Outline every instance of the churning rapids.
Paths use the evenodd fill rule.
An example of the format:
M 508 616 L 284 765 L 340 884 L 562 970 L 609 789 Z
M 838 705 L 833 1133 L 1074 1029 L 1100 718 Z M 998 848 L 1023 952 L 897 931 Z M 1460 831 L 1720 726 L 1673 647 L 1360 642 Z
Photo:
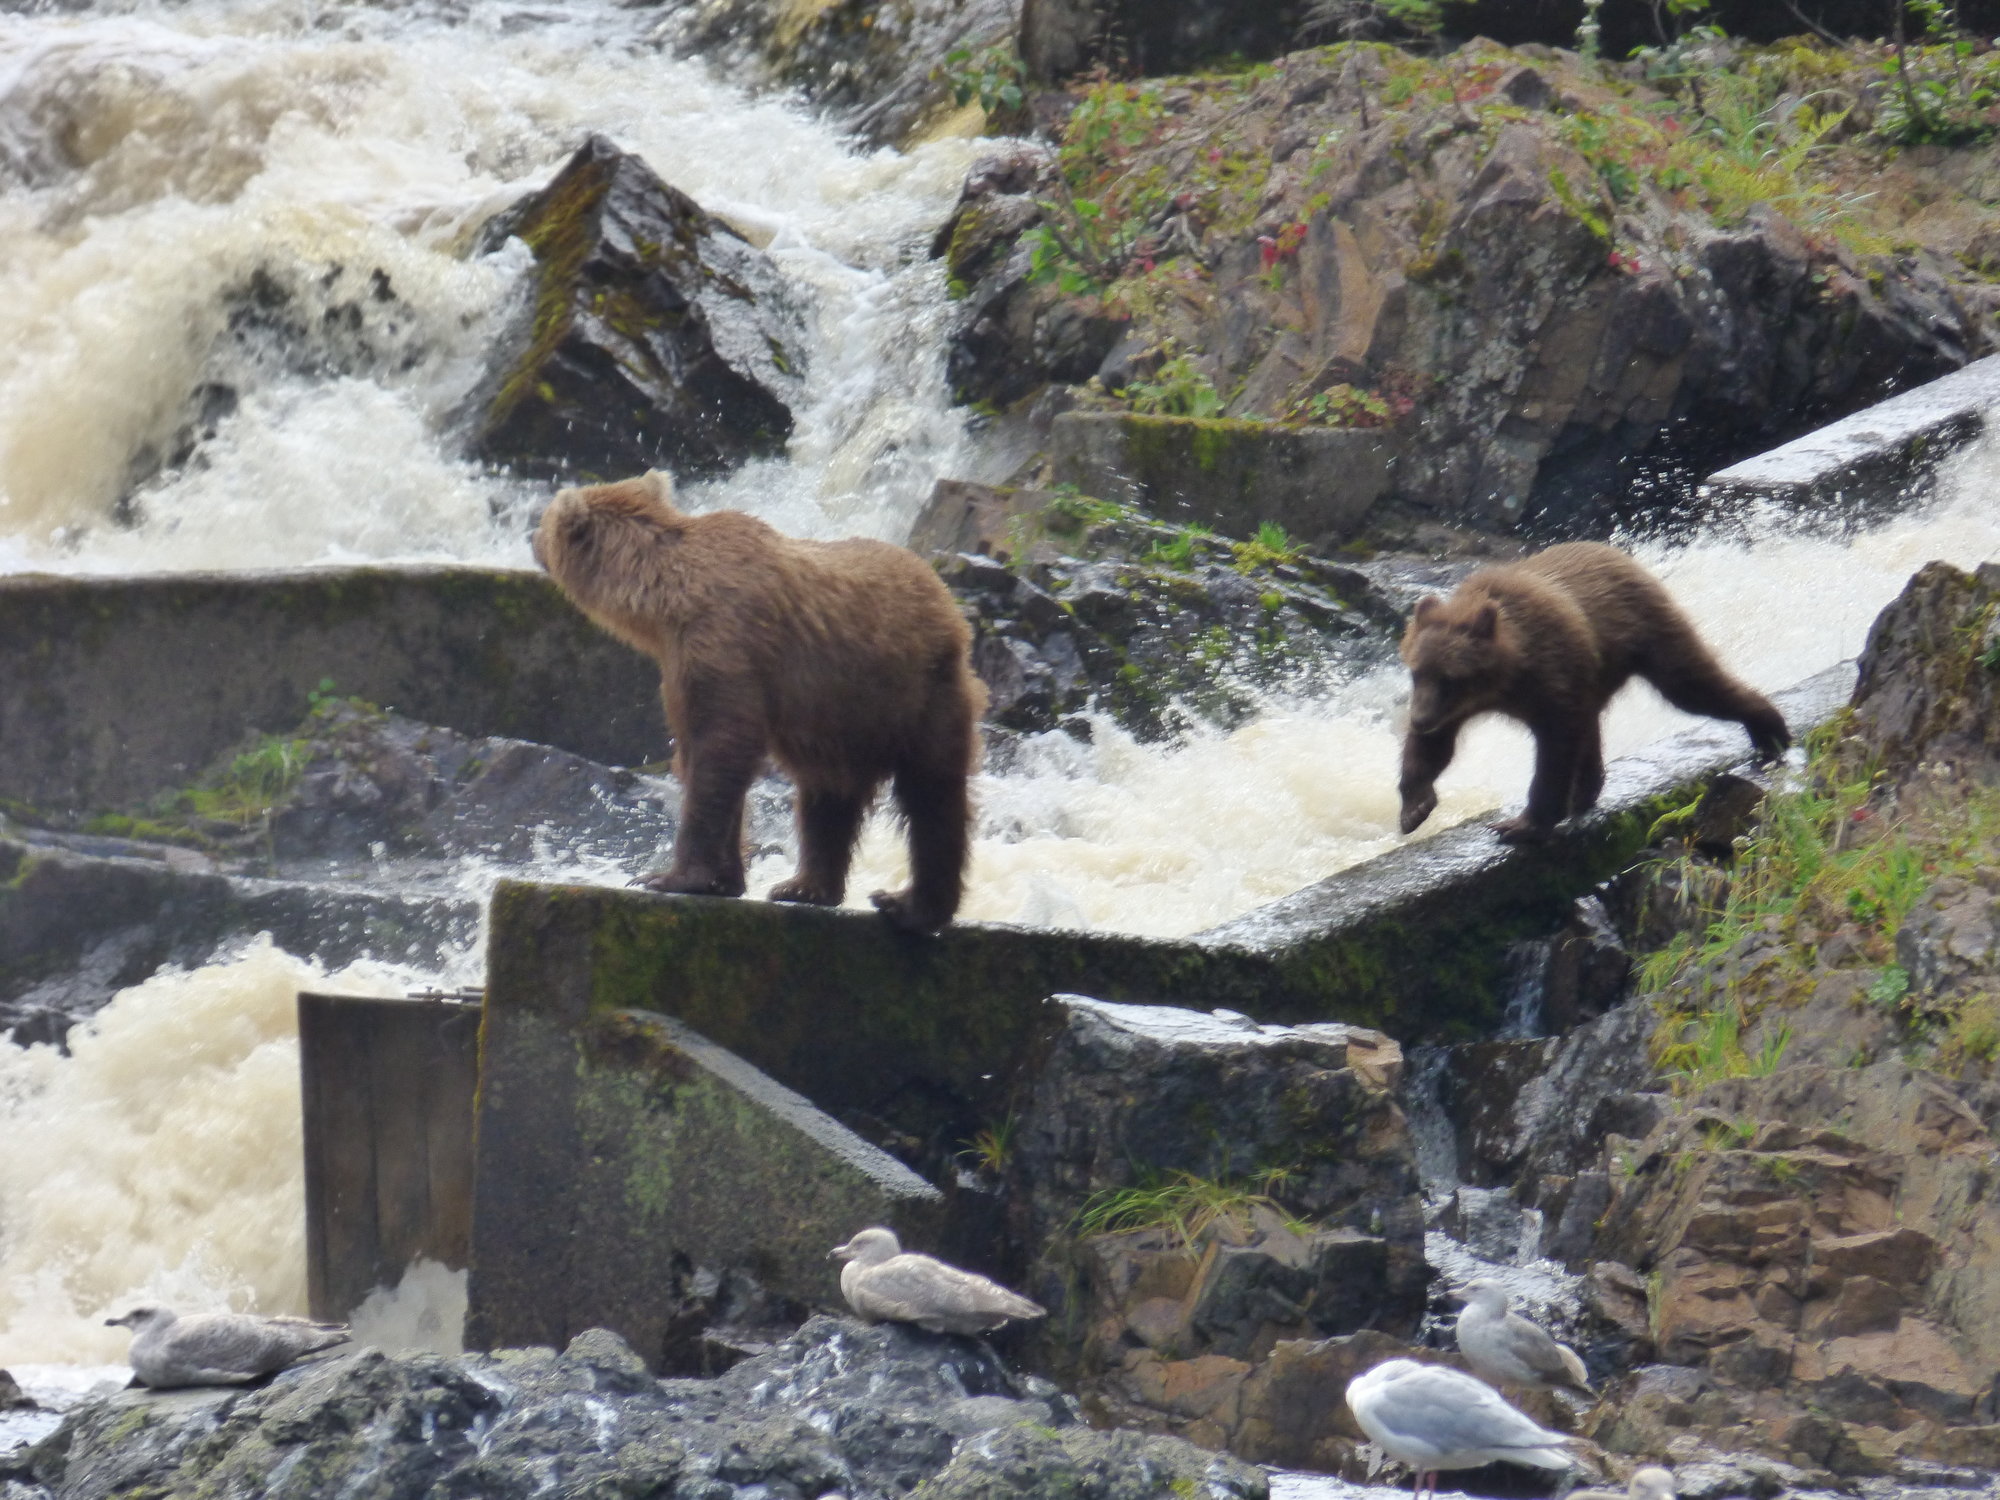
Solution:
M 964 139 L 867 152 L 786 99 L 751 95 L 670 54 L 661 10 L 585 0 L 555 6 L 446 0 L 389 8 L 299 0 L 196 0 L 158 8 L 107 1 L 58 14 L 0 15 L 0 571 L 111 572 L 441 558 L 525 566 L 526 489 L 456 461 L 439 431 L 527 263 L 518 245 L 476 262 L 453 253 L 464 231 L 548 175 L 589 130 L 607 133 L 763 246 L 814 301 L 807 397 L 789 455 L 689 492 L 696 505 L 742 507 L 798 534 L 902 536 L 935 477 L 998 478 L 1007 456 L 985 450 L 947 401 L 942 359 L 951 306 L 927 245 L 980 146 Z M 294 994 L 310 963 L 263 946 L 130 989 L 74 1038 L 73 1051 L 0 1049 L 0 1364 L 115 1360 L 125 1340 L 99 1321 L 132 1298 L 303 1312 Z M 982 820 L 965 917 L 1176 935 L 1210 926 L 1394 844 L 1397 679 L 1384 673 L 1319 702 L 1274 699 L 1244 728 L 1144 746 L 1103 724 L 1088 747 L 1053 735 L 979 787 Z M 1768 520 L 1650 557 L 1728 659 L 1762 688 L 1780 688 L 1856 651 L 1877 609 L 1929 558 L 1971 563 L 2000 551 L 1989 491 L 2000 452 L 1963 459 L 1931 510 L 1860 536 L 1810 535 Z M 305 372 L 226 336 L 225 295 L 262 272 L 307 297 L 378 266 L 397 290 L 367 332 L 378 364 L 335 376 Z M 1530 760 L 1525 736 L 1495 725 L 1470 736 L 1443 788 L 1439 827 L 1521 796 Z M 1606 732 L 1613 755 L 1671 731 L 1680 718 L 1641 688 L 1619 703 Z M 204 383 L 227 383 L 240 397 L 178 468 L 159 470 Z M 875 825 L 861 851 L 856 891 L 898 881 L 899 838 Z M 364 969 L 315 981 L 392 994 L 416 976 Z M 773 857 L 755 872 L 761 890 L 787 865 Z

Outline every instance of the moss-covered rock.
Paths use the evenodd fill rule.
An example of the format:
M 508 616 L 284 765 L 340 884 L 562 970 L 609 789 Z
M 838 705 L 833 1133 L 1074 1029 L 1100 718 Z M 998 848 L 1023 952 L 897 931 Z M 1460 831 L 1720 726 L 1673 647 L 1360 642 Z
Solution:
M 1864 52 L 1730 57 L 1722 93 L 1669 95 L 1625 71 L 1473 43 L 1436 59 L 1349 42 L 1234 71 L 1076 86 L 1054 160 L 1018 198 L 1036 212 L 1004 257 L 987 232 L 1001 218 L 992 194 L 969 196 L 958 221 L 980 253 L 964 257 L 965 321 L 950 366 L 959 398 L 1007 407 L 1049 382 L 1095 381 L 1108 405 L 1147 414 L 1378 428 L 1397 450 L 1387 498 L 1424 516 L 1506 530 L 1531 522 L 1609 525 L 1688 495 L 1689 477 L 1956 366 L 1993 347 L 2000 294 L 1970 260 L 1971 226 L 1993 222 L 1981 168 L 1969 153 L 1929 180 L 1848 124 L 1836 103 L 1880 94 L 1880 58 Z M 1339 509 L 1340 460 L 1328 458 L 1325 491 Z
M 657 466 L 691 478 L 723 473 L 749 457 L 781 453 L 792 429 L 791 404 L 798 396 L 804 348 L 793 291 L 764 254 L 651 171 L 643 161 L 593 134 L 545 188 L 514 205 L 481 230 L 481 243 L 492 249 L 513 235 L 525 241 L 537 259 L 530 306 L 496 356 L 493 376 L 472 399 L 475 455 L 529 475 L 586 481 L 612 479 Z

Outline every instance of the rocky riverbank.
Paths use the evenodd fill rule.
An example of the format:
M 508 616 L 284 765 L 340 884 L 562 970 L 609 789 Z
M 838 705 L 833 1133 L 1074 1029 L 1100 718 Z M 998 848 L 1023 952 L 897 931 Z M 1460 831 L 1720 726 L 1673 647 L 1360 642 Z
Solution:
M 909 1329 L 819 1316 L 783 1342 L 712 1381 L 655 1379 L 622 1340 L 600 1330 L 581 1335 L 564 1350 L 509 1350 L 486 1356 L 347 1354 L 293 1368 L 259 1388 L 125 1393 L 78 1407 L 51 1438 L 0 1460 L 7 1500 L 106 1500 L 143 1495 L 169 1500 L 223 1494 L 401 1500 L 435 1497 L 493 1500 L 547 1493 L 654 1500 L 751 1500 L 841 1494 L 853 1500 L 977 1500 L 1005 1494 L 1136 1500 L 1196 1493 L 1228 1500 L 1265 1500 L 1267 1483 L 1255 1469 L 1171 1439 L 1092 1430 L 1077 1423 L 1073 1403 L 1047 1382 L 1015 1376 L 984 1344 Z

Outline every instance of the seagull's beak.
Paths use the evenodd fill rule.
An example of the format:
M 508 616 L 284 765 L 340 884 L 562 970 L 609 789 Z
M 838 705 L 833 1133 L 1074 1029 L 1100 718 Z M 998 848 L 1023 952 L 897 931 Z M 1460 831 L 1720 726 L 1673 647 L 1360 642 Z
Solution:
M 108 1318 L 104 1321 L 106 1326 L 123 1326 L 126 1321 L 122 1318 Z
M 833 1260 L 845 1260 L 851 1257 L 852 1252 L 850 1246 L 846 1244 L 842 1244 L 829 1251 L 827 1258 Z

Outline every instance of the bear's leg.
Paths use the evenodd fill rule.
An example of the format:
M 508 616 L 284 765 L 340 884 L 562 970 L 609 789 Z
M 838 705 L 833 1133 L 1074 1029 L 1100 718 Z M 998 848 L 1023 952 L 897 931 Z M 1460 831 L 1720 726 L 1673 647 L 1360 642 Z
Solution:
M 907 821 L 912 879 L 903 892 L 874 891 L 870 900 L 894 926 L 912 933 L 934 933 L 947 925 L 959 906 L 969 845 L 971 809 L 965 761 L 960 759 L 957 769 L 940 772 L 899 769 L 892 782 L 895 801 Z
M 1598 803 L 1604 780 L 1604 768 L 1600 722 L 1592 719 L 1587 732 L 1579 736 L 1576 765 L 1567 813 L 1574 815 L 1587 811 Z
M 1399 824 L 1402 834 L 1411 833 L 1429 817 L 1436 807 L 1435 779 L 1449 766 L 1454 756 L 1456 738 L 1461 726 L 1454 724 L 1426 734 L 1408 733 L 1404 742 L 1399 785 L 1402 805 Z
M 639 877 L 635 884 L 657 892 L 741 897 L 746 887 L 742 845 L 744 802 L 765 753 L 761 738 L 742 732 L 721 731 L 686 735 L 677 749 L 677 766 L 684 794 L 671 867 Z
M 770 890 L 771 901 L 838 906 L 844 895 L 853 848 L 873 793 L 862 795 L 799 784 L 796 795 L 796 821 L 800 848 L 799 865 L 794 877 Z
M 1792 735 L 1783 717 L 1769 699 L 1725 670 L 1688 626 L 1655 644 L 1640 672 L 1673 706 L 1691 714 L 1739 722 L 1744 726 L 1760 759 L 1772 759 L 1792 743 Z
M 1589 735 L 1580 722 L 1531 725 L 1536 743 L 1536 764 L 1523 814 L 1489 825 L 1504 843 L 1538 842 L 1546 839 L 1567 813 L 1577 781 L 1579 750 Z

